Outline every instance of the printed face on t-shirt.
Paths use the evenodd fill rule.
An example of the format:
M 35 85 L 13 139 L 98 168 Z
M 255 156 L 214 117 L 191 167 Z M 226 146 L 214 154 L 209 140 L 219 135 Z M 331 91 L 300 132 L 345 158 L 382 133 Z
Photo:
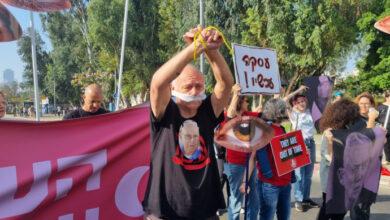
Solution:
M 184 152 L 183 153 L 187 156 L 192 156 L 199 147 L 200 146 L 199 135 L 199 129 L 196 123 L 192 121 L 193 122 L 190 122 L 184 123 L 180 130 L 179 135 L 181 140 L 183 144 L 183 148 Z
M 176 153 L 173 159 L 174 162 L 182 166 L 187 170 L 198 170 L 203 168 L 210 163 L 210 159 L 206 145 L 204 140 L 200 133 L 198 124 L 192 120 L 186 120 L 180 127 L 179 131 L 177 134 L 177 140 Z

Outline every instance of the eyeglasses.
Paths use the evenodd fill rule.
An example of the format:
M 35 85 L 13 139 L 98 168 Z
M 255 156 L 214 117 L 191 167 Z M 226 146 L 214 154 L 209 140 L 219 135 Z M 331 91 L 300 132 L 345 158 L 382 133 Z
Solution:
M 247 99 L 243 101 L 247 102 L 245 103 L 249 103 L 249 100 Z
M 304 102 L 306 101 L 300 101 L 296 102 L 296 104 L 306 103 Z
M 199 139 L 199 135 L 190 135 L 186 134 L 188 135 L 184 135 L 184 139 L 187 141 L 198 140 Z

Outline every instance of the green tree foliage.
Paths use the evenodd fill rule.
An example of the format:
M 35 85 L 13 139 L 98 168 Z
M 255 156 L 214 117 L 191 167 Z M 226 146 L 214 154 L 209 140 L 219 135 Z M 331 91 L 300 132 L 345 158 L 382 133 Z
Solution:
M 341 58 L 347 55 L 348 50 L 358 41 L 358 32 L 355 23 L 360 13 L 366 6 L 365 1 L 339 1 L 313 0 L 309 1 L 301 0 L 280 0 L 276 1 L 266 0 L 260 0 L 256 6 L 248 9 L 246 18 L 244 20 L 243 43 L 276 49 L 281 77 L 290 82 L 287 93 L 295 86 L 297 80 L 305 76 L 321 75 Z
M 56 98 L 59 103 L 70 103 L 77 106 L 81 100 L 81 91 L 71 85 L 71 81 L 75 73 L 86 70 L 92 66 L 88 50 L 88 45 L 86 38 L 81 29 L 78 20 L 78 12 L 74 3 L 74 9 L 66 11 L 49 13 L 41 15 L 41 19 L 44 30 L 48 33 L 53 49 L 50 53 L 50 56 L 53 61 L 53 65 L 51 66 L 44 84 L 49 90 L 51 96 L 54 96 L 54 87 L 56 87 Z
M 327 71 L 338 69 L 353 46 L 363 37 L 370 43 L 371 54 L 359 65 L 366 72 L 367 84 L 373 84 L 379 88 L 387 87 L 388 75 L 384 74 L 388 69 L 388 62 L 382 58 L 388 53 L 378 37 L 386 37 L 372 29 L 372 25 L 379 17 L 383 17 L 388 7 L 382 7 L 381 0 L 206 0 L 204 4 L 205 26 L 215 26 L 223 33 L 229 43 L 238 43 L 275 49 L 278 54 L 279 70 L 283 79 L 290 82 L 289 90 L 296 86 L 304 76 L 320 75 Z M 93 72 L 110 74 L 115 77 L 105 78 L 107 102 L 115 91 L 119 68 L 125 0 L 71 0 L 73 7 L 69 10 L 45 14 L 41 16 L 44 29 L 49 35 L 54 50 L 48 54 L 41 50 L 42 57 L 39 63 L 46 93 L 53 97 L 55 88 L 57 98 L 61 102 L 78 103 L 82 87 L 70 84 L 76 74 L 82 79 Z M 135 0 L 129 2 L 122 87 L 126 101 L 137 95 L 148 98 L 148 90 L 153 73 L 166 61 L 187 45 L 182 35 L 199 23 L 199 1 L 153 0 L 147 1 Z M 215 84 L 209 65 L 205 62 L 205 72 L 209 92 Z M 220 50 L 233 70 L 232 55 L 224 45 Z M 350 82 L 351 91 L 355 89 L 355 84 Z M 27 42 L 24 46 L 25 51 L 30 48 Z M 359 25 L 358 29 L 355 22 L 361 17 Z M 27 64 L 31 61 L 31 57 L 24 59 Z M 376 81 L 372 82 L 372 75 L 376 75 Z M 377 72 L 383 72 L 380 78 Z M 360 35 L 359 30 L 365 33 Z
M 363 60 L 357 64 L 360 72 L 357 77 L 349 77 L 341 84 L 346 87 L 348 92 L 352 94 L 355 92 L 360 93 L 364 91 L 368 91 L 374 93 L 379 93 L 390 88 L 390 36 L 374 28 L 374 23 L 385 17 L 390 15 L 390 0 L 374 0 L 372 6 L 369 11 L 363 14 L 363 16 L 358 20 L 357 24 L 362 34 L 363 38 L 369 46 L 367 53 Z M 353 87 L 358 81 L 360 86 Z
M 76 87 L 79 87 L 83 92 L 87 86 L 92 84 L 96 84 L 100 85 L 103 91 L 105 102 L 110 101 L 110 95 L 113 93 L 109 93 L 110 91 L 112 79 L 114 76 L 112 72 L 108 70 L 109 71 L 101 71 L 93 72 L 90 68 L 88 71 L 80 73 L 75 74 L 71 83 L 73 85 Z
M 25 64 L 24 69 L 23 76 L 25 80 L 21 83 L 21 87 L 26 90 L 31 92 L 34 91 L 33 71 L 31 39 L 30 35 L 32 29 L 28 28 L 24 35 L 17 41 L 18 53 L 21 58 L 22 62 Z M 45 49 L 45 45 L 39 34 L 40 33 L 35 32 L 36 50 L 37 67 L 38 85 L 44 85 L 44 80 L 47 74 L 47 69 L 45 65 L 52 62 L 48 54 Z M 47 96 L 47 91 L 44 86 L 39 86 L 39 91 Z
M 6 100 L 10 100 L 11 98 L 15 98 L 20 96 L 19 92 L 18 91 L 18 83 L 15 81 L 12 82 L 12 83 L 4 85 L 0 87 L 0 91 L 3 92 L 4 96 L 5 96 Z
M 143 94 L 147 93 L 152 75 L 157 68 L 162 65 L 157 50 L 159 48 L 158 33 L 158 6 L 156 1 L 143 1 L 137 0 L 135 1 L 129 1 L 129 7 L 126 34 L 126 38 L 125 59 L 123 73 L 123 92 L 128 98 L 132 95 L 140 93 Z M 118 68 L 120 55 L 122 36 L 124 5 L 124 1 L 120 0 L 107 1 L 103 0 L 97 0 L 89 2 L 88 11 L 89 18 L 88 23 L 90 30 L 90 35 L 96 48 L 105 52 L 116 59 Z

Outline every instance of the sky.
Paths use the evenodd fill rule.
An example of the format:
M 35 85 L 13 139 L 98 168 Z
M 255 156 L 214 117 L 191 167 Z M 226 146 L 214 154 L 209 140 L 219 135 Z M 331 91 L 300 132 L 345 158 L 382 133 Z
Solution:
M 14 71 L 14 77 L 17 82 L 21 82 L 23 73 L 24 65 L 19 56 L 17 52 L 17 41 L 13 41 L 9 42 L 0 42 L 0 82 L 3 82 L 3 70 L 10 69 Z M 17 8 L 4 4 L 17 20 L 19 23 L 23 31 L 23 34 L 25 34 L 28 27 L 30 27 L 30 11 L 25 10 Z M 51 51 L 51 46 L 50 41 L 46 34 L 43 33 L 39 16 L 40 13 L 34 12 L 34 24 L 35 28 L 39 33 L 45 42 L 46 49 Z
M 22 82 L 22 78 L 23 74 L 24 64 L 21 60 L 17 52 L 17 41 L 13 41 L 9 42 L 0 42 L 0 83 L 3 82 L 3 70 L 10 69 L 14 71 L 15 75 L 14 77 L 17 82 Z M 21 9 L 6 5 L 5 5 L 10 11 L 18 21 L 21 26 L 24 33 L 30 25 L 30 12 L 26 10 Z M 46 33 L 43 33 L 39 16 L 40 13 L 34 12 L 34 23 L 36 31 L 40 34 L 45 43 L 46 50 L 49 51 L 52 49 L 50 41 Z M 344 72 L 346 73 L 350 72 L 355 69 L 355 59 L 349 59 Z

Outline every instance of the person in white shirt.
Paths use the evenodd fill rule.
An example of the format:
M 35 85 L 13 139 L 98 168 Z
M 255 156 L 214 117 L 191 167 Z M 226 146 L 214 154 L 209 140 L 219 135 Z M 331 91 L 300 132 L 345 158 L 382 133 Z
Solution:
M 300 212 L 305 212 L 309 208 L 319 208 L 319 205 L 310 198 L 310 191 L 315 160 L 316 152 L 315 153 L 314 130 L 314 123 L 309 109 L 307 109 L 307 98 L 303 95 L 299 95 L 300 92 L 305 91 L 308 87 L 302 85 L 299 89 L 293 92 L 284 98 L 284 100 L 289 107 L 288 114 L 294 130 L 301 130 L 307 149 L 307 151 L 310 155 L 311 163 L 303 167 L 298 168 L 294 170 L 296 181 L 294 187 L 295 209 Z M 292 97 L 293 108 L 289 102 Z

